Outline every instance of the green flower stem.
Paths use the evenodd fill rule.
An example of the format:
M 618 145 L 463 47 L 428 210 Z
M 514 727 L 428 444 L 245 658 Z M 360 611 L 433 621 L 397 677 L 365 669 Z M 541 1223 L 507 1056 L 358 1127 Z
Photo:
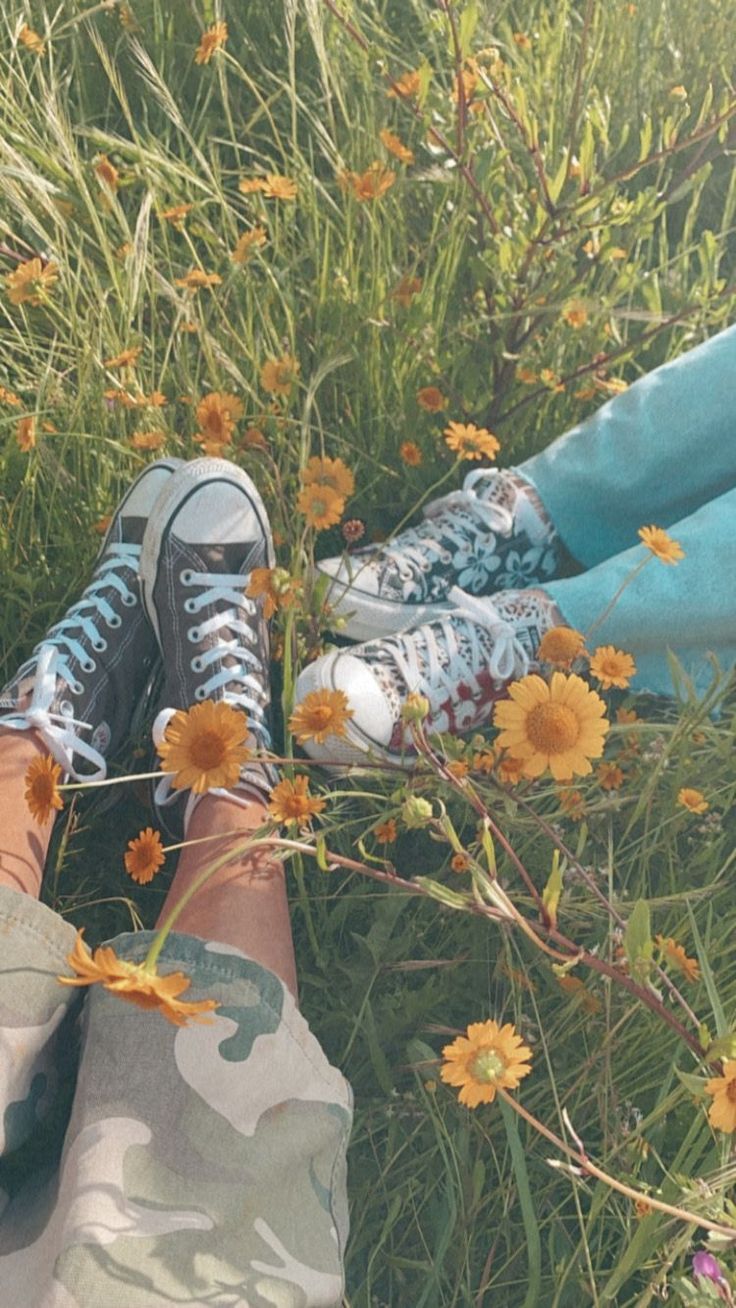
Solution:
M 637 564 L 625 579 L 603 611 L 583 635 L 587 643 L 593 632 L 600 627 L 618 602 L 624 591 L 649 563 L 654 556 L 649 552 L 648 555 Z
M 511 1095 L 501 1087 L 497 1087 L 497 1093 L 524 1121 L 563 1152 L 579 1166 L 584 1175 L 590 1175 L 634 1202 L 640 1202 L 667 1215 L 728 1237 L 732 1242 L 736 1237 L 736 1225 L 729 1226 L 716 1222 L 685 1209 L 667 1203 L 617 1180 L 595 1164 L 586 1155 L 575 1150 L 528 1111 Z

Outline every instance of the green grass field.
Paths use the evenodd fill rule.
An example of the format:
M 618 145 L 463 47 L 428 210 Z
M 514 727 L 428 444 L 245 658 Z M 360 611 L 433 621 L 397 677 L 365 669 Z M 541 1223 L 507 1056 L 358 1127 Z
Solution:
M 243 7 L 217 0 L 7 0 L 0 18 L 0 268 L 39 256 L 59 269 L 39 303 L 12 304 L 5 279 L 0 290 L 0 529 L 2 677 L 7 677 L 84 584 L 100 541 L 95 526 L 145 462 L 163 453 L 198 456 L 196 404 L 212 390 L 238 395 L 244 410 L 227 451 L 263 488 L 279 543 L 279 564 L 305 582 L 303 610 L 287 612 L 275 675 L 280 725 L 290 713 L 295 669 L 320 647 L 320 597 L 309 592 L 309 560 L 342 548 L 340 526 L 315 533 L 295 510 L 300 470 L 312 454 L 341 457 L 357 483 L 343 517 L 365 519 L 367 537 L 389 531 L 464 473 L 441 437 L 446 420 L 474 421 L 498 434 L 501 465 L 521 461 L 642 374 L 729 324 L 736 304 L 736 94 L 731 79 L 736 10 L 722 0 L 597 0 L 456 0 L 255 0 Z M 402 878 L 426 877 L 422 896 L 293 859 L 288 872 L 305 1015 L 356 1091 L 347 1303 L 353 1308 L 565 1308 L 719 1303 L 716 1288 L 689 1278 L 690 1255 L 707 1240 L 704 1227 L 643 1207 L 596 1178 L 549 1165 L 564 1155 L 503 1102 L 468 1111 L 438 1078 L 441 1047 L 473 1021 L 513 1022 L 535 1054 L 516 1101 L 575 1149 L 569 1121 L 594 1161 L 621 1184 L 713 1223 L 734 1223 L 732 1138 L 710 1128 L 703 1088 L 709 1060 L 730 1048 L 736 1002 L 733 877 L 734 699 L 724 678 L 710 703 L 639 704 L 620 692 L 609 701 L 638 709 L 638 723 L 611 729 L 605 758 L 622 760 L 624 785 L 608 792 L 593 775 L 580 783 L 582 811 L 571 817 L 550 779 L 510 786 L 481 778 L 477 793 L 540 893 L 563 844 L 559 928 L 609 970 L 579 966 L 562 978 L 521 930 L 469 911 L 469 879 L 452 872 L 448 823 L 405 830 L 398 778 L 372 770 L 331 783 L 323 828 L 331 851 L 379 862 L 388 853 Z M 155 920 L 174 862 L 147 888 L 136 888 L 122 869 L 125 844 L 152 820 L 142 787 L 88 794 L 57 823 L 45 897 L 96 941 Z M 476 814 L 461 790 L 434 777 L 424 789 L 483 867 Z M 510 854 L 495 840 L 499 884 L 531 924 L 538 909 Z M 698 963 L 699 980 L 660 964 L 652 935 L 676 939 Z M 396 175 L 382 195 L 359 199 L 345 174 L 362 174 L 377 160 Z M 263 388 L 262 365 L 289 354 L 300 366 L 287 396 Z M 271 173 L 294 181 L 296 197 L 282 200 L 238 184 Z M 206 63 L 194 61 L 203 32 L 226 19 L 228 38 Z M 698 787 L 711 805 L 705 817 L 676 804 L 679 787 Z M 387 851 L 370 832 L 389 816 L 399 817 L 399 839 Z M 415 398 L 428 385 L 441 389 L 447 409 L 428 413 Z M 120 775 L 146 765 L 145 740 L 115 765 Z M 388 127 L 414 156 L 401 163 L 378 136 Z M 265 230 L 243 262 L 231 258 L 244 232 Z M 652 1006 L 618 983 L 622 957 Z M 401 76 L 417 69 L 415 95 L 389 94 Z M 198 290 L 180 284 L 193 268 L 218 279 Z M 736 1288 L 736 1256 L 719 1254 Z M 138 349 L 127 368 L 103 362 Z M 418 447 L 411 467 L 400 454 L 405 441 Z M 134 436 L 159 433 L 150 452 Z

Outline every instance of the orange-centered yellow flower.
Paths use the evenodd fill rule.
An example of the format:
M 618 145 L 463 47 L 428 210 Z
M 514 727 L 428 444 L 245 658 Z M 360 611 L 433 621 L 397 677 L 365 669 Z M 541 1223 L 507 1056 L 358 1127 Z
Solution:
M 565 626 L 559 626 L 550 629 L 544 633 L 539 646 L 537 656 L 540 662 L 548 663 L 558 667 L 568 669 L 574 661 L 585 653 L 585 638 L 579 631 Z
M 308 789 L 309 781 L 308 776 L 297 774 L 293 782 L 285 778 L 273 788 L 268 805 L 270 813 L 279 823 L 301 827 L 307 826 L 311 821 L 312 817 L 324 810 L 326 802 L 323 798 L 311 796 Z
M 138 836 L 129 842 L 124 857 L 124 864 L 126 870 L 133 880 L 139 884 L 146 884 L 151 881 L 165 860 L 160 834 L 148 827 L 140 832 Z
M 111 946 L 98 947 L 93 955 L 83 939 L 83 929 L 79 929 L 72 953 L 67 960 L 75 973 L 76 977 L 57 977 L 61 985 L 84 986 L 98 983 L 121 999 L 143 1009 L 157 1011 L 170 1022 L 179 1027 L 187 1025 L 189 1021 L 209 1023 L 213 1020 L 200 1015 L 210 1012 L 219 1006 L 215 1000 L 188 1002 L 177 997 L 189 988 L 191 981 L 181 971 L 162 976 L 140 964 L 134 964 L 118 958 Z
M 636 673 L 636 665 L 633 656 L 610 645 L 597 647 L 591 656 L 590 663 L 590 672 L 604 689 L 618 688 L 623 689 L 629 686 L 631 678 Z
M 269 359 L 263 364 L 260 374 L 261 385 L 268 393 L 288 396 L 300 370 L 300 364 L 293 356 L 286 354 L 278 359 Z
M 593 770 L 589 759 L 601 757 L 609 723 L 605 717 L 605 703 L 576 673 L 568 675 L 555 671 L 549 684 L 534 673 L 510 684 L 508 698 L 495 705 L 494 722 L 501 732 L 497 744 L 521 761 L 521 772 L 524 777 L 539 777 L 548 767 L 555 780 L 566 781 L 577 775 L 585 775 Z
M 284 568 L 254 568 L 250 574 L 245 594 L 251 598 L 261 598 L 263 602 L 263 615 L 268 621 L 279 608 L 287 608 L 294 603 L 301 588 L 302 582 L 292 576 Z
M 62 770 L 60 765 L 49 755 L 40 755 L 31 762 L 25 774 L 25 800 L 32 817 L 40 825 L 45 825 L 53 812 L 61 810 L 64 804 L 58 790 L 58 786 Z
M 235 424 L 242 416 L 244 411 L 242 401 L 236 396 L 229 393 L 213 392 L 203 397 L 196 407 L 196 417 L 199 429 L 198 438 L 206 442 L 222 445 L 230 443 Z
M 638 534 L 642 542 L 651 552 L 654 556 L 664 563 L 673 565 L 679 562 L 685 555 L 680 544 L 668 535 L 664 529 L 653 525 L 640 528 Z
M 170 784 L 176 789 L 190 788 L 198 795 L 214 788 L 229 788 L 238 781 L 241 766 L 252 755 L 245 742 L 249 731 L 245 714 L 227 703 L 205 700 L 188 709 L 177 711 L 167 725 L 162 743 L 157 747 L 163 770 L 174 775 Z
M 37 308 L 57 281 L 59 276 L 58 266 L 53 261 L 43 264 L 40 258 L 35 257 L 22 263 L 5 277 L 5 281 L 9 300 L 14 305 L 26 303 Z
M 203 288 L 210 288 L 222 284 L 222 279 L 220 275 L 214 272 L 208 273 L 201 269 L 197 268 L 191 268 L 184 277 L 175 279 L 175 285 L 191 291 L 195 292 Z
M 308 525 L 317 530 L 324 530 L 336 524 L 341 518 L 345 504 L 343 497 L 339 496 L 335 490 L 329 486 L 313 483 L 303 487 L 297 498 L 297 508 L 305 517 Z
M 389 152 L 401 162 L 409 165 L 414 163 L 415 159 L 414 152 L 401 141 L 400 138 L 388 129 L 382 129 L 379 134 L 381 142 Z
M 512 1024 L 500 1026 L 493 1020 L 469 1024 L 466 1036 L 461 1036 L 443 1048 L 444 1061 L 439 1075 L 445 1083 L 460 1088 L 459 1101 L 473 1109 L 480 1104 L 493 1102 L 498 1089 L 516 1089 L 523 1078 L 531 1072 L 531 1050 L 525 1045 Z
M 445 440 L 449 448 L 465 459 L 476 460 L 484 458 L 494 459 L 500 448 L 500 444 L 497 438 L 485 428 L 480 428 L 473 424 L 464 424 L 452 421 L 444 431 Z
M 348 707 L 348 699 L 343 691 L 318 690 L 310 692 L 296 707 L 289 720 L 290 729 L 301 745 L 311 738 L 321 744 L 330 736 L 341 737 L 345 735 L 347 720 L 353 716 L 354 711 Z
M 700 814 L 704 813 L 709 809 L 709 803 L 700 790 L 688 787 L 683 787 L 678 791 L 677 800 L 679 804 L 695 814 Z
M 355 487 L 355 480 L 352 470 L 339 458 L 333 458 L 315 456 L 309 459 L 301 474 L 303 485 L 309 485 L 314 484 L 331 487 L 336 493 L 344 498 L 348 498 L 353 494 Z
M 439 412 L 446 408 L 447 404 L 447 398 L 437 386 L 428 386 L 420 389 L 417 393 L 416 399 L 419 406 L 428 412 Z
M 224 46 L 228 38 L 228 29 L 226 21 L 215 22 L 209 29 L 203 33 L 194 57 L 195 63 L 199 65 L 208 64 L 215 52 Z
M 714 1098 L 708 1114 L 711 1125 L 716 1129 L 728 1134 L 733 1133 L 736 1129 L 736 1060 L 728 1060 L 723 1064 L 723 1076 L 712 1078 L 705 1083 L 705 1092 Z

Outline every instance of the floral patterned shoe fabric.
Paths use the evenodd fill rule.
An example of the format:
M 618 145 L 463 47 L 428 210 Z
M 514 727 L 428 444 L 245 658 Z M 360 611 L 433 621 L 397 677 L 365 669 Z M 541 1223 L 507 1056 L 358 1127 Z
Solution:
M 296 684 L 297 703 L 314 691 L 343 691 L 351 711 L 344 737 L 327 736 L 322 744 L 310 738 L 303 746 L 312 757 L 324 763 L 360 763 L 369 759 L 410 764 L 413 751 L 411 733 L 402 718 L 402 709 L 412 691 L 426 697 L 430 709 L 424 726 L 428 733 L 446 732 L 457 736 L 488 726 L 494 702 L 504 694 L 509 682 L 526 674 L 531 669 L 543 632 L 561 621 L 557 607 L 541 590 L 507 591 L 491 599 L 474 597 L 454 587 L 449 593 L 452 611 L 414 629 L 327 654 L 305 668 Z
M 572 563 L 533 486 L 516 470 L 480 469 L 467 474 L 462 488 L 425 506 L 423 521 L 383 545 L 363 547 L 349 555 L 326 559 L 317 563 L 317 575 L 330 579 L 327 597 L 334 617 L 344 619 L 343 634 L 357 640 L 391 634 L 444 615 L 452 608 L 448 594 L 455 585 L 474 596 L 489 595 L 504 589 L 534 587 L 563 574 Z

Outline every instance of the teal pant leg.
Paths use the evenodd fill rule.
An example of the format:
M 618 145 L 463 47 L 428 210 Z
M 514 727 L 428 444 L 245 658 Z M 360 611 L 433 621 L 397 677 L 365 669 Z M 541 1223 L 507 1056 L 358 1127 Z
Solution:
M 668 528 L 736 485 L 736 324 L 645 376 L 518 468 L 536 487 L 566 546 L 582 566 L 589 568 L 636 543 L 638 527 L 652 523 Z
M 667 648 L 673 650 L 702 695 L 713 681 L 713 669 L 704 656 L 709 651 L 715 654 L 724 671 L 730 671 L 736 663 L 736 487 L 667 529 L 682 546 L 686 555 L 677 565 L 667 565 L 653 557 L 625 590 L 606 619 L 592 633 L 589 648 L 610 643 L 633 654 L 638 668 L 631 688 L 671 696 L 674 690 L 666 658 Z M 576 576 L 545 584 L 544 591 L 554 599 L 569 625 L 585 633 L 597 622 L 627 576 L 648 553 L 642 544 L 621 553 Z

